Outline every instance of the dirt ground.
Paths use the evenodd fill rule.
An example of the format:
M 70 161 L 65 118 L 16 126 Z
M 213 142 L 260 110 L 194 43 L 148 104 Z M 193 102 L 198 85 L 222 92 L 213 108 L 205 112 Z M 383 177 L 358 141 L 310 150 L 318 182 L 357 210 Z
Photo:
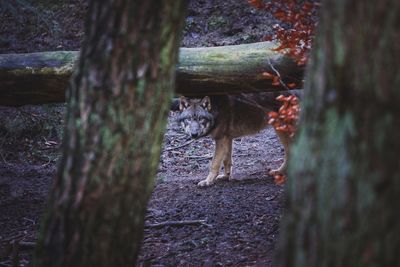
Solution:
M 138 266 L 271 266 L 272 255 L 279 231 L 279 222 L 282 210 L 283 187 L 274 184 L 272 177 L 267 175 L 269 168 L 275 168 L 282 162 L 283 150 L 271 128 L 254 136 L 235 139 L 234 145 L 234 180 L 220 182 L 208 188 L 198 188 L 195 184 L 206 176 L 214 145 L 210 138 L 203 138 L 181 148 L 189 139 L 174 122 L 175 113 L 171 112 L 164 144 L 164 151 L 161 156 L 156 185 L 148 209 L 146 224 L 154 226 L 146 227 L 142 248 L 138 261 Z M 45 105 L 16 108 L 0 107 L 0 266 L 27 266 L 29 262 L 50 187 L 56 171 L 56 163 L 60 156 L 59 149 L 61 143 L 63 117 L 65 110 L 64 105 Z M 8 9 L 0 17 L 0 53 L 15 53 L 39 51 L 79 49 L 83 36 L 83 19 L 87 4 L 82 0 L 61 1 L 56 5 L 43 0 L 36 6 L 13 6 L 18 12 Z M 274 22 L 265 12 L 258 11 L 249 6 L 247 1 L 227 0 L 191 0 L 182 45 L 187 47 L 225 45 L 261 41 Z M 200 222 L 192 225 L 162 225 L 156 228 L 154 224 L 158 223 L 193 220 Z

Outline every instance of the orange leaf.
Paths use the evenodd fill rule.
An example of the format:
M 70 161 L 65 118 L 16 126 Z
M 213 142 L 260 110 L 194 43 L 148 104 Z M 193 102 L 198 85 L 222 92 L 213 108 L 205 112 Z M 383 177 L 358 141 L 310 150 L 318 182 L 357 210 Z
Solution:
M 272 85 L 277 86 L 281 85 L 280 84 L 279 77 L 278 76 L 274 76 L 272 80 Z
M 268 72 L 264 72 L 263 71 L 262 76 L 268 79 L 272 79 L 277 76 L 275 75 L 274 75 Z
M 277 112 L 272 111 L 268 113 L 268 116 L 271 118 L 278 118 L 278 116 L 279 116 Z
M 276 100 L 281 101 L 283 101 L 285 99 L 284 95 L 279 95 L 276 99 Z
M 274 176 L 274 181 L 277 185 L 281 185 L 285 183 L 286 179 L 286 177 L 285 176 L 281 174 L 278 174 Z

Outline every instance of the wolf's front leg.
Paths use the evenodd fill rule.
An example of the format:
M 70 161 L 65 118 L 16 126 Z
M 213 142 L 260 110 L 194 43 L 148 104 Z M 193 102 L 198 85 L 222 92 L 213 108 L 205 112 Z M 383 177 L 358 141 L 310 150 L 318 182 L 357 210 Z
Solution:
M 227 153 L 232 153 L 230 152 L 232 145 L 232 140 L 228 138 L 221 138 L 223 139 L 219 139 L 215 140 L 215 150 L 213 158 L 211 164 L 209 173 L 206 179 L 199 182 L 198 185 L 202 187 L 211 185 L 216 182 L 215 181 L 218 175 L 219 171 L 220 170 L 222 161 L 226 159 Z M 230 167 L 227 169 L 229 176 L 230 174 Z M 227 162 L 231 166 L 231 161 Z M 227 167 L 225 164 L 225 168 Z
M 224 170 L 224 174 L 218 175 L 216 179 L 229 179 L 231 178 L 232 166 L 232 148 L 233 140 L 229 138 L 226 138 L 228 139 L 224 141 L 225 143 L 225 147 L 224 145 L 225 150 L 225 154 L 223 160 Z

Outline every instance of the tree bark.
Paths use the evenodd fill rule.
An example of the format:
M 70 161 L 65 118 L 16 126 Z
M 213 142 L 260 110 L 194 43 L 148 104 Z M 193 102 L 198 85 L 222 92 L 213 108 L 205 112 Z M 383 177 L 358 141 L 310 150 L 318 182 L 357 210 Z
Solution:
M 396 0 L 385 0 L 377 2 L 350 0 L 342 1 L 324 0 L 321 7 L 318 33 L 310 65 L 307 70 L 303 111 L 297 140 L 292 148 L 287 187 L 286 209 L 283 219 L 279 243 L 274 266 L 324 267 L 331 266 L 400 266 L 398 252 L 400 248 L 400 215 L 398 205 L 400 198 L 400 166 L 399 162 L 400 146 L 400 89 L 400 33 L 398 29 L 400 22 L 400 2 Z
M 272 73 L 271 65 L 277 69 L 286 83 L 296 83 L 298 88 L 302 88 L 303 68 L 284 55 L 273 50 L 275 44 L 271 42 L 263 42 L 251 44 L 217 47 L 191 48 L 180 48 L 179 63 L 177 69 L 176 93 L 188 96 L 193 96 L 264 91 L 275 91 L 282 90 L 282 87 L 272 85 L 272 81 L 261 74 L 266 71 Z M 10 54 L 0 55 L 0 105 L 17 106 L 28 104 L 41 104 L 55 102 L 63 102 L 65 98 L 65 91 L 76 60 L 78 55 L 77 51 L 60 51 L 56 52 L 45 52 L 25 54 Z
M 89 4 L 88 18 L 86 24 L 86 38 L 68 94 L 68 107 L 62 157 L 53 189 L 51 193 L 47 214 L 42 223 L 42 229 L 33 266 L 134 266 L 139 250 L 143 229 L 146 205 L 153 187 L 154 176 L 158 164 L 163 131 L 173 91 L 175 78 L 175 65 L 178 53 L 179 35 L 184 19 L 186 1 L 181 0 L 117 1 L 99 1 L 92 0 Z

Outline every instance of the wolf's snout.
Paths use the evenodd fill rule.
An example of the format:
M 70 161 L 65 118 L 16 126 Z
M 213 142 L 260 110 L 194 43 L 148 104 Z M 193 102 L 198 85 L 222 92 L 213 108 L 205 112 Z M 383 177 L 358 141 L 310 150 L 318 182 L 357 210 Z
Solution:
M 200 124 L 196 121 L 192 121 L 191 125 L 190 126 L 190 135 L 192 138 L 196 138 L 200 136 L 200 128 L 201 130 Z

